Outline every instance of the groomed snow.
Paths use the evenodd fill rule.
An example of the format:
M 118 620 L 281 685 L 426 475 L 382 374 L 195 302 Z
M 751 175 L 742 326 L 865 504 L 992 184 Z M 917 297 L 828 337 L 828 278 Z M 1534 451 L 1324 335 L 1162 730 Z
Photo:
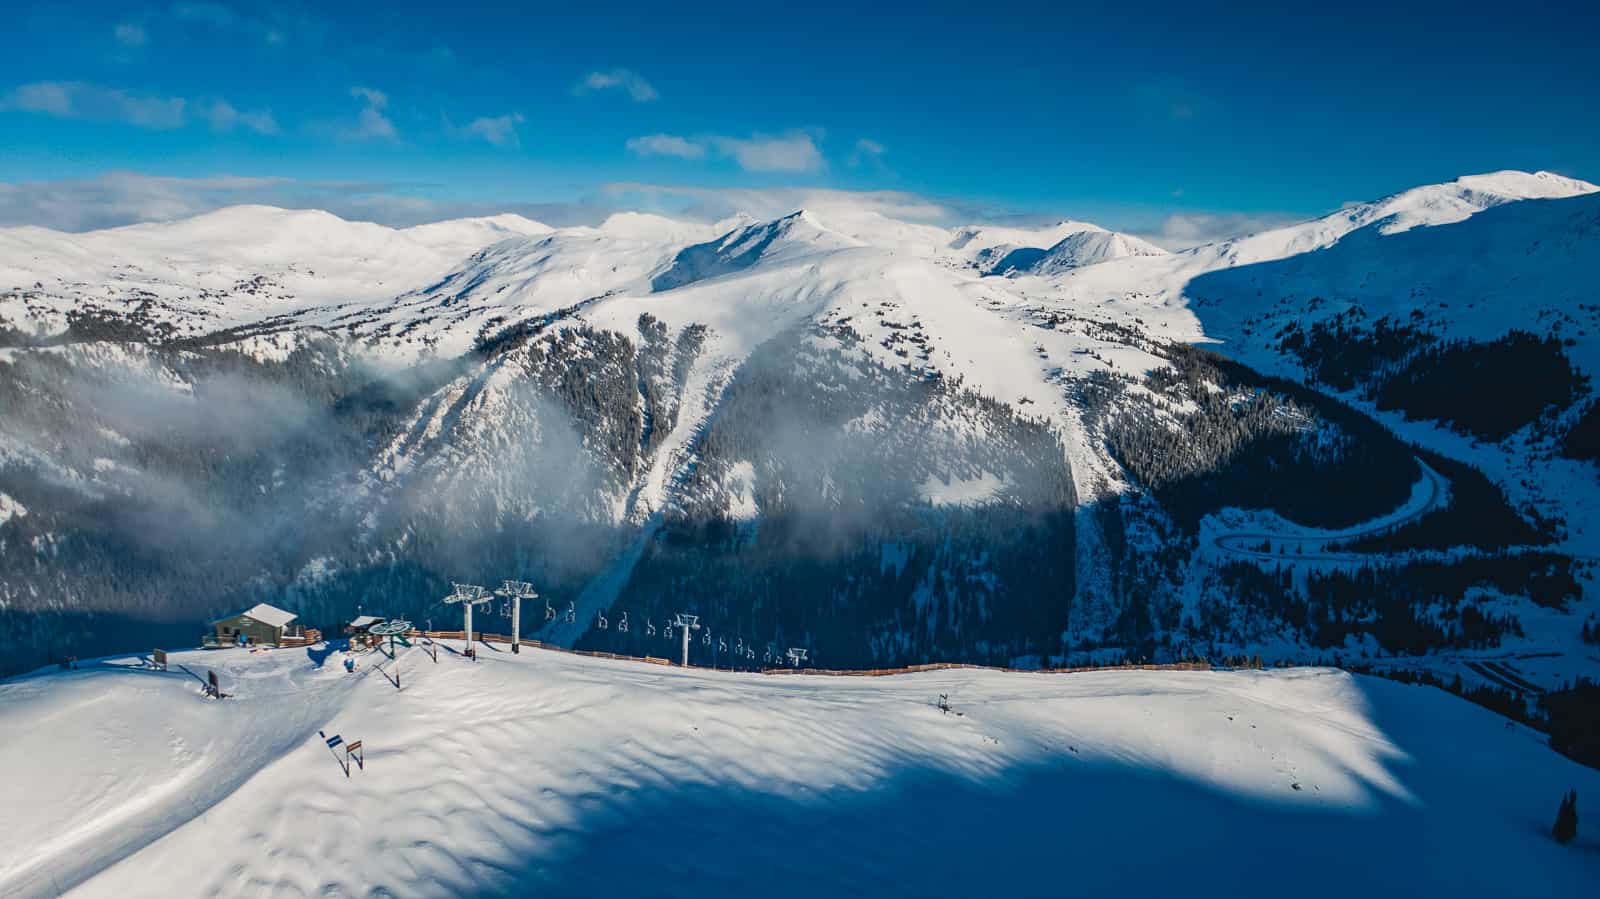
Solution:
M 734 675 L 529 651 L 517 656 L 485 649 L 477 665 L 450 653 L 401 655 L 403 692 L 369 666 L 345 675 L 339 654 L 313 649 L 174 654 L 174 662 L 218 670 L 233 699 L 206 701 L 187 674 L 132 670 L 122 659 L 0 683 L 0 895 L 69 896 L 981 896 L 1024 895 L 1348 896 L 1375 895 L 1502 896 L 1588 896 L 1600 867 L 1593 836 L 1561 848 L 1547 834 L 1562 790 L 1600 796 L 1600 774 L 1555 755 L 1535 734 L 1443 692 L 1317 668 L 1266 672 L 1137 672 L 1037 675 L 964 670 L 870 679 Z M 364 741 L 367 767 L 346 778 L 317 731 Z M 960 716 L 933 707 L 942 692 Z

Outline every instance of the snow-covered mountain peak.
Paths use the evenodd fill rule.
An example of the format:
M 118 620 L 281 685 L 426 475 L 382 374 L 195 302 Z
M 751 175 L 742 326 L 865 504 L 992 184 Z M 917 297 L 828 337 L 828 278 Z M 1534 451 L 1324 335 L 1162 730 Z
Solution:
M 1044 228 L 1034 229 L 997 226 L 965 226 L 956 230 L 946 249 L 960 262 L 985 274 L 1014 276 L 1024 274 L 1052 275 L 1122 257 L 1164 255 L 1166 251 L 1139 238 L 1111 231 L 1096 224 L 1072 220 L 1063 220 Z
M 1072 234 L 1088 231 L 1102 231 L 1107 230 L 1093 223 L 1064 219 L 1053 224 L 1037 228 L 982 224 L 967 225 L 956 228 L 947 246 L 950 250 L 963 251 L 972 254 L 987 248 L 1027 246 L 1046 248 L 1054 245 Z
M 1007 274 L 1024 272 L 1047 276 L 1120 258 L 1159 256 L 1167 255 L 1167 251 L 1153 244 L 1130 235 L 1098 229 L 1080 231 L 1069 235 L 1029 263 L 1016 258 L 1019 252 L 1014 250 L 1009 259 L 1022 264 L 1013 266 L 1013 261 L 1001 260 L 993 269 L 994 274 Z
M 227 207 L 186 219 L 70 234 L 35 228 L 0 229 L 0 290 L 30 291 L 29 303 L 0 307 L 0 322 L 43 338 L 62 332 L 71 316 L 91 313 L 134 317 L 173 336 L 204 334 L 290 314 L 321 321 L 346 315 L 336 304 L 383 302 L 438 280 L 487 245 L 550 233 L 549 227 L 514 214 L 446 221 L 404 229 L 346 220 L 325 211 L 245 205 Z
M 1416 187 L 1374 201 L 1350 204 L 1337 211 L 1315 219 L 1202 246 L 1176 254 L 1175 266 L 1192 275 L 1208 269 L 1275 260 L 1331 246 L 1353 231 L 1376 224 L 1384 234 L 1459 222 L 1485 209 L 1515 201 L 1566 198 L 1600 190 L 1596 185 L 1546 172 L 1501 171 Z
M 714 239 L 687 247 L 675 255 L 670 266 L 652 280 L 654 291 L 664 291 L 693 282 L 749 269 L 757 263 L 858 246 L 861 242 L 829 229 L 807 210 L 798 210 L 780 218 L 736 228 Z
M 1556 199 L 1580 195 L 1600 190 L 1595 185 L 1546 172 L 1530 173 L 1507 170 L 1479 175 L 1464 176 L 1453 181 L 1413 188 L 1367 204 L 1358 204 L 1342 211 L 1359 227 L 1383 219 L 1383 233 L 1394 233 L 1415 227 L 1432 226 L 1460 221 L 1482 210 L 1509 202 L 1534 199 Z
M 1515 170 L 1502 170 L 1494 172 L 1460 177 L 1454 183 L 1467 189 L 1485 193 L 1492 193 L 1514 199 L 1561 198 L 1600 191 L 1600 186 L 1581 180 L 1542 170 L 1532 173 Z

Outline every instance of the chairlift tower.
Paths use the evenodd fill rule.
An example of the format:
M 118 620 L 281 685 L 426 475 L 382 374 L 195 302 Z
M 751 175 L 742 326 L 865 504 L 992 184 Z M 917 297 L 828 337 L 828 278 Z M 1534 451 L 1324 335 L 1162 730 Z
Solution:
M 520 654 L 520 604 L 525 599 L 531 600 L 539 597 L 531 583 L 523 581 L 505 580 L 502 587 L 495 591 L 496 595 L 509 598 L 512 604 L 511 625 L 512 653 Z
M 791 667 L 798 668 L 802 662 L 806 661 L 808 654 L 808 649 L 800 647 L 792 647 L 787 650 L 787 654 Z
M 688 668 L 688 655 L 691 630 L 698 630 L 701 626 L 698 622 L 698 616 L 679 612 L 676 617 L 674 623 L 680 628 L 682 635 L 682 665 Z
M 371 626 L 367 632 L 380 638 L 380 653 L 382 638 L 387 637 L 389 646 L 389 656 L 391 660 L 391 666 L 394 673 L 393 682 L 398 690 L 400 687 L 400 667 L 398 661 L 398 656 L 395 650 L 395 641 L 396 637 L 406 634 L 412 629 L 412 622 L 402 619 L 393 619 Z
M 473 607 L 478 604 L 490 602 L 490 594 L 484 587 L 475 585 L 458 583 L 453 585 L 455 592 L 443 599 L 444 603 L 450 604 L 461 603 L 464 608 L 466 650 L 467 656 L 475 661 L 476 653 L 473 647 Z

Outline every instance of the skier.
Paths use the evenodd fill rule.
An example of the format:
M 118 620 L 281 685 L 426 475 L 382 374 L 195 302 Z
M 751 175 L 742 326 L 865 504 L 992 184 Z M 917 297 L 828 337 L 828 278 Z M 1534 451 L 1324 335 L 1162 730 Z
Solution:
M 347 672 L 352 674 L 355 669 L 355 661 L 353 657 L 347 656 L 344 661 L 344 666 Z

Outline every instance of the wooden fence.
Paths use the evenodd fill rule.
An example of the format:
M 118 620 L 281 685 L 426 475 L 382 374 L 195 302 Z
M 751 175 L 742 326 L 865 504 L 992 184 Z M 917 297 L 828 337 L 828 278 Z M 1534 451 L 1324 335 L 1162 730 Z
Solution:
M 1038 669 L 1025 669 L 962 663 L 934 663 L 882 669 L 817 669 L 769 668 L 759 669 L 759 673 L 767 675 L 787 675 L 873 677 L 899 675 L 938 670 L 963 669 L 1038 674 L 1060 674 L 1115 670 L 1207 671 L 1214 667 L 1204 660 L 1158 664 L 1144 663 Z M 679 667 L 677 663 L 667 659 L 647 656 L 642 657 L 599 651 L 577 650 L 533 640 L 523 639 L 521 645 L 541 650 L 605 659 L 642 662 L 659 665 Z M 407 633 L 407 638 L 426 637 L 433 639 L 465 639 L 465 631 L 413 631 Z M 486 643 L 511 644 L 510 635 L 478 633 L 476 639 Z M 692 665 L 688 667 L 706 670 L 731 670 Z
M 296 636 L 285 636 L 279 640 L 278 646 L 285 648 L 301 647 L 313 645 L 321 641 L 322 637 L 321 631 L 315 628 L 305 628 L 301 634 Z
M 1213 667 L 1208 662 L 1199 661 L 1193 662 L 1123 664 L 1053 668 L 1028 669 L 963 663 L 934 663 L 884 669 L 814 669 L 770 668 L 761 670 L 762 674 L 777 675 L 799 674 L 804 675 L 866 677 L 888 676 L 940 670 L 962 669 L 1035 674 L 1061 674 L 1116 670 L 1209 671 Z

